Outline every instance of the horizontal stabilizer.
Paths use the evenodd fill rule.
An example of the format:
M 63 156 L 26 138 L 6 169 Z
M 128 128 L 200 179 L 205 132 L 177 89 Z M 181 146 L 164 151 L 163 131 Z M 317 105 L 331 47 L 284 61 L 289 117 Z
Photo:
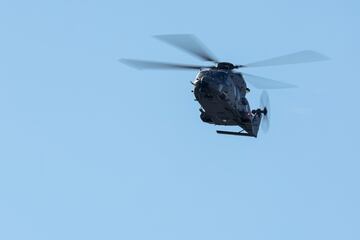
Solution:
M 248 133 L 241 132 L 237 132 L 225 131 L 217 130 L 216 132 L 219 134 L 229 135 L 242 136 L 252 137 L 256 137 L 256 136 L 248 134 Z

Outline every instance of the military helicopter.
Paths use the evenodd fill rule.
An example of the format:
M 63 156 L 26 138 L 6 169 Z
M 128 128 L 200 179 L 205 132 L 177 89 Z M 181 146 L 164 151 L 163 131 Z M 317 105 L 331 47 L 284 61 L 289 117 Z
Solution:
M 292 88 L 296 87 L 295 85 L 264 78 L 237 71 L 235 69 L 251 67 L 260 67 L 302 63 L 329 60 L 325 55 L 312 51 L 302 51 L 269 59 L 242 65 L 238 65 L 227 62 L 219 61 L 205 46 L 199 39 L 192 35 L 186 34 L 177 34 L 173 35 L 159 35 L 154 37 L 203 60 L 214 63 L 212 65 L 202 66 L 198 65 L 170 63 L 130 59 L 121 59 L 120 61 L 129 66 L 139 69 L 172 69 L 199 70 L 195 80 L 191 82 L 194 86 L 193 94 L 201 106 L 200 111 L 200 117 L 203 122 L 216 125 L 235 126 L 239 126 L 242 130 L 238 132 L 217 130 L 218 134 L 236 135 L 240 136 L 257 137 L 260 125 L 265 132 L 269 129 L 269 120 L 270 110 L 269 99 L 266 89 L 277 89 Z M 251 110 L 246 94 L 250 92 L 246 82 L 248 82 L 258 89 L 263 89 L 260 100 L 261 105 L 260 108 Z

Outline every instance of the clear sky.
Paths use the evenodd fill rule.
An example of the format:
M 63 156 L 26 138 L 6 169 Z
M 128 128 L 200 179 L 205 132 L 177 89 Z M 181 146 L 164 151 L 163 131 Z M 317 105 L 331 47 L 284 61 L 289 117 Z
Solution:
M 1 0 L 0 8 L 0 239 L 62 239 L 187 240 L 214 239 L 279 240 L 360 239 L 359 108 L 360 3 L 356 0 L 310 0 L 196 1 L 82 0 L 34 1 Z M 272 110 L 271 128 L 268 134 L 259 134 L 258 139 L 216 135 L 218 127 L 202 123 L 199 117 L 198 104 L 192 95 L 190 81 L 194 79 L 196 71 L 137 71 L 121 64 L 117 60 L 122 57 L 160 60 L 198 64 L 198 60 L 150 37 L 157 34 L 188 33 L 197 35 L 220 59 L 241 64 L 302 50 L 315 50 L 330 57 L 332 61 L 310 64 L 250 69 L 245 72 L 299 85 L 298 89 L 270 91 Z M 260 91 L 253 89 L 249 97 L 252 107 L 258 107 Z

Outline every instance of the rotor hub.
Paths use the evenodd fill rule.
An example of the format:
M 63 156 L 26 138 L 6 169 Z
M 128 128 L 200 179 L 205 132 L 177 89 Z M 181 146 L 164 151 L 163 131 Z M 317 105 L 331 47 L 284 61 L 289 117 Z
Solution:
M 216 67 L 217 69 L 228 70 L 232 70 L 238 67 L 233 64 L 228 62 L 219 62 L 218 64 L 217 62 L 217 67 Z

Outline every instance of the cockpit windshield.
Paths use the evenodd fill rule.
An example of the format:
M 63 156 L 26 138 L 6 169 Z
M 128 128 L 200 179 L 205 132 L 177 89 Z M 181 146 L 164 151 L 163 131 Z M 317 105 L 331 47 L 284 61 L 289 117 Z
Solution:
M 213 78 L 220 81 L 225 81 L 227 77 L 227 74 L 225 72 L 221 72 L 217 71 L 215 72 L 213 72 Z
M 197 75 L 197 79 L 201 80 L 203 77 L 210 78 L 216 81 L 216 80 L 221 81 L 225 81 L 227 78 L 227 73 L 220 71 L 202 71 Z

